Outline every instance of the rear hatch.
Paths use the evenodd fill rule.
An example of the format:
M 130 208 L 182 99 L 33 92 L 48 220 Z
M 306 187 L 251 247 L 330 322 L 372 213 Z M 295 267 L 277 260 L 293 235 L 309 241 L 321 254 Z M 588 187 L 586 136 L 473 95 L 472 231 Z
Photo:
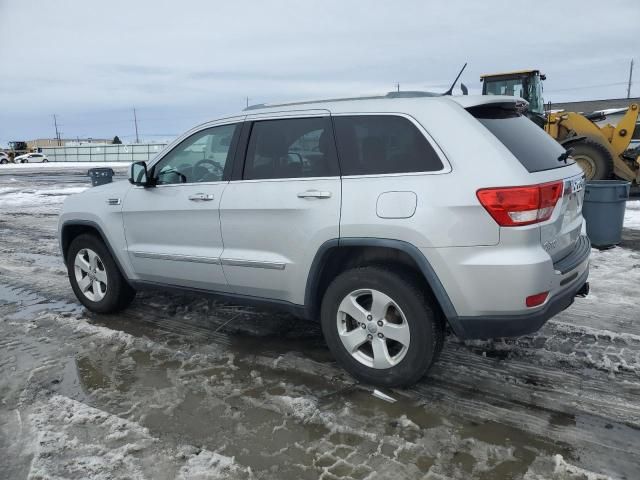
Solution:
M 517 109 L 521 104 L 514 102 L 507 102 L 503 104 L 494 103 L 470 107 L 466 109 L 502 143 L 535 179 L 530 183 L 539 183 L 541 178 L 545 182 L 562 181 L 563 189 L 552 216 L 540 226 L 540 241 L 555 263 L 571 253 L 581 232 L 582 224 L 582 208 L 584 192 L 584 176 L 575 165 L 572 157 L 567 157 L 565 149 L 543 130 Z

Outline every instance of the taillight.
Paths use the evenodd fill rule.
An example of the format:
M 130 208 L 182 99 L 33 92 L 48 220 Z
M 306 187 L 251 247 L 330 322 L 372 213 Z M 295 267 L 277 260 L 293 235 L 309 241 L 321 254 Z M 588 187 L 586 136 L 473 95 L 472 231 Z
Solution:
M 500 226 L 522 226 L 542 222 L 550 218 L 559 199 L 563 192 L 563 181 L 559 181 L 544 184 L 516 187 L 502 187 L 481 189 L 477 191 L 477 197 L 482 205 Z

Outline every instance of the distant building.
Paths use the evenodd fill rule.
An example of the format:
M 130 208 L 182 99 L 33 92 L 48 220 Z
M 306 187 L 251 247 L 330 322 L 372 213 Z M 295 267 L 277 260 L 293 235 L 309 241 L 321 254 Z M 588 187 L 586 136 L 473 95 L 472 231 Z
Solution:
M 60 139 L 60 146 L 85 144 L 111 144 L 113 139 L 85 138 L 76 138 L 74 139 Z M 58 140 L 54 138 L 54 139 L 47 138 L 45 139 L 35 139 L 26 141 L 29 150 L 33 150 L 45 147 L 55 147 L 59 146 Z
M 587 113 L 604 110 L 628 107 L 631 103 L 636 103 L 640 104 L 640 97 L 636 97 L 632 98 L 624 98 L 612 99 L 592 100 L 572 102 L 551 103 L 551 110 L 562 110 L 574 112 L 582 112 Z

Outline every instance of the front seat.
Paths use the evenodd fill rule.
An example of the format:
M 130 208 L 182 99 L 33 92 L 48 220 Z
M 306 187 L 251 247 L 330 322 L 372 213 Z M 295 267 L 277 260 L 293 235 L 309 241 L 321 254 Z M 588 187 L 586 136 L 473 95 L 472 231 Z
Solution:
M 274 129 L 262 131 L 256 141 L 255 151 L 247 157 L 253 161 L 249 161 L 246 166 L 246 177 L 256 179 L 282 178 L 281 168 L 284 162 L 286 166 L 288 146 L 286 139 L 283 133 Z

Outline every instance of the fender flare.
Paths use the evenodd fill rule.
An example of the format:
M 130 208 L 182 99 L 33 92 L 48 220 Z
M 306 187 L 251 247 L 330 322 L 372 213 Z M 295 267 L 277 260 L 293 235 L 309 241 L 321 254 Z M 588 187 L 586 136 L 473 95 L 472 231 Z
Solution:
M 90 220 L 68 220 L 63 223 L 60 228 L 60 236 L 59 240 L 61 253 L 66 267 L 66 253 L 64 249 L 65 229 L 69 227 L 78 226 L 90 227 L 96 231 L 105 245 L 117 266 L 121 274 L 129 284 L 131 282 L 126 275 L 126 271 L 121 264 L 119 259 L 112 248 L 103 230 L 98 223 Z
M 404 252 L 412 258 L 429 285 L 444 314 L 446 319 L 457 336 L 464 339 L 464 330 L 458 319 L 457 313 L 450 298 L 435 271 L 422 252 L 412 244 L 401 240 L 378 238 L 350 237 L 348 238 L 332 239 L 325 242 L 320 246 L 311 265 L 306 284 L 304 305 L 306 319 L 312 319 L 314 310 L 314 294 L 318 287 L 323 266 L 331 249 L 343 247 L 378 247 L 394 249 Z

